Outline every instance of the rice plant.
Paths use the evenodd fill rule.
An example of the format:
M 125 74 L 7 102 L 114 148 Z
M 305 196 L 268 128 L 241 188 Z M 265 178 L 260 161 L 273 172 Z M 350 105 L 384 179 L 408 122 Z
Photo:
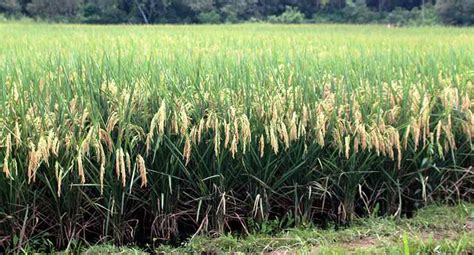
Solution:
M 474 79 L 474 30 L 470 28 L 414 28 L 392 29 L 376 26 L 309 25 L 297 26 L 245 25 L 223 26 L 105 26 L 2 24 L 0 30 L 4 38 L 0 44 L 0 168 L 0 246 L 18 251 L 38 239 L 49 239 L 56 248 L 69 248 L 78 242 L 155 243 L 180 240 L 196 233 L 215 235 L 230 231 L 249 232 L 268 221 L 277 218 L 291 226 L 336 221 L 344 225 L 356 216 L 386 214 L 399 216 L 434 200 L 452 201 L 473 198 Z

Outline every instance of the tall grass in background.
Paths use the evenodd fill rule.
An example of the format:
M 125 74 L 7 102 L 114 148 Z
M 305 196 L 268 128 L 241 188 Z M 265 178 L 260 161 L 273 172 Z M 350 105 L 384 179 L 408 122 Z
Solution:
M 43 245 L 39 240 L 50 240 L 50 247 L 70 248 L 80 242 L 151 243 L 178 241 L 195 233 L 218 234 L 227 231 L 254 232 L 270 220 L 279 219 L 283 227 L 322 224 L 332 220 L 345 225 L 355 216 L 388 214 L 400 216 L 434 200 L 453 201 L 473 198 L 473 157 L 474 29 L 422 28 L 392 29 L 375 26 L 281 26 L 259 25 L 220 26 L 96 26 L 5 24 L 0 26 L 3 38 L 0 44 L 0 222 L 0 246 L 16 249 Z

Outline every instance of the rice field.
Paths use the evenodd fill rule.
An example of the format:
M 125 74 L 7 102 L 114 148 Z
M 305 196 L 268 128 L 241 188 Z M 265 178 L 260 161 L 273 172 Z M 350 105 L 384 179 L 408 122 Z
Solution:
M 247 233 L 260 229 L 267 221 L 277 219 L 287 227 L 332 222 L 346 224 L 355 217 L 370 215 L 409 215 L 417 208 L 435 201 L 472 200 L 474 192 L 474 114 L 474 29 L 438 27 L 408 28 L 389 28 L 382 26 L 314 25 L 291 26 L 258 24 L 211 26 L 105 26 L 22 24 L 0 24 L 0 186 L 0 246 L 16 249 L 35 244 L 32 240 L 49 239 L 53 247 L 66 248 L 80 241 L 88 243 L 113 242 L 118 244 L 176 242 L 196 233 L 214 235 L 232 231 Z

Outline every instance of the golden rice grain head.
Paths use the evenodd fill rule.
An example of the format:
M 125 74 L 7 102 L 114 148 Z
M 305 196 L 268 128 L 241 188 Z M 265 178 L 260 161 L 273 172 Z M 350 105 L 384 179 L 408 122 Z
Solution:
M 219 126 L 219 122 L 217 118 L 216 118 L 214 122 L 214 133 L 215 131 L 214 140 L 214 151 L 216 156 L 218 155 L 220 151 L 221 137 Z
M 181 135 L 185 135 L 187 133 L 189 122 L 188 116 L 185 109 L 184 110 L 184 106 L 181 110 L 180 115 L 181 128 L 180 131 Z
M 292 83 L 293 72 L 291 72 L 288 79 L 288 86 L 291 87 Z
M 160 135 L 163 135 L 164 133 L 166 118 L 166 105 L 165 100 L 162 100 L 162 102 L 158 111 L 158 130 Z
M 120 150 L 119 160 L 120 158 L 119 164 L 120 162 L 120 171 L 122 183 L 122 186 L 125 187 L 126 185 L 126 168 L 124 156 L 124 152 L 122 148 Z
M 49 130 L 47 138 L 47 147 L 48 151 L 52 151 L 54 146 L 54 140 L 56 136 L 53 130 Z
M 225 118 L 224 120 L 224 129 L 225 137 L 224 144 L 224 148 L 227 148 L 230 141 L 230 124 L 226 122 Z
M 151 137 L 147 135 L 146 138 L 145 146 L 146 148 L 146 155 L 150 155 L 149 154 L 151 150 Z
M 80 130 L 82 131 L 84 129 L 88 119 L 89 115 L 89 113 L 87 109 L 86 108 L 83 112 L 82 119 L 81 117 Z
M 241 127 L 244 144 L 249 143 L 251 142 L 251 138 L 252 136 L 251 131 L 251 127 L 250 122 L 248 118 L 244 113 L 241 117 Z
M 251 128 L 250 123 L 246 115 L 245 114 L 241 116 L 241 125 L 242 137 L 242 141 L 243 153 L 245 154 L 247 149 L 247 145 L 250 144 L 252 139 L 251 140 L 252 135 L 251 132 Z
M 367 133 L 364 124 L 360 124 L 358 130 L 358 131 L 360 135 L 360 141 L 362 150 L 366 150 L 367 146 Z
M 59 147 L 60 149 L 59 137 L 55 135 L 54 140 L 53 138 L 52 144 L 50 149 L 54 156 L 58 157 L 59 155 Z
M 62 182 L 63 176 L 63 170 L 59 163 L 56 160 L 55 165 L 55 174 L 57 182 L 57 194 L 58 198 L 61 197 Z
M 444 146 L 443 145 L 444 149 L 444 153 L 447 153 L 449 150 L 449 145 L 447 140 L 447 136 L 443 144 Z
M 118 114 L 117 112 L 113 112 L 109 117 L 107 121 L 106 127 L 106 131 L 109 135 L 111 132 L 115 127 L 119 120 Z
M 469 110 L 467 110 L 466 113 L 466 120 L 464 123 L 463 128 L 464 132 L 469 139 L 470 139 L 474 138 L 474 114 Z
M 277 136 L 276 136 L 273 123 L 270 126 L 269 132 L 270 136 L 270 144 L 275 154 L 278 154 L 279 150 L 279 146 Z
M 321 130 L 321 131 L 324 135 L 326 129 L 326 125 L 327 119 L 325 113 L 321 111 L 316 118 L 316 123 L 315 128 Z
M 102 143 L 106 144 L 108 151 L 111 152 L 113 151 L 113 143 L 111 138 L 109 134 L 107 131 L 101 128 L 99 128 L 99 139 Z
M 359 152 L 359 145 L 360 141 L 359 140 L 359 136 L 355 136 L 354 139 L 353 149 L 355 154 Z
M 80 148 L 78 149 L 77 160 L 78 168 L 78 172 L 80 179 L 81 184 L 84 184 L 85 182 L 85 177 L 83 165 L 83 156 L 82 149 Z
M 298 131 L 297 137 L 299 138 L 304 137 L 302 138 L 306 140 L 306 134 L 307 132 L 306 127 L 302 120 L 300 120 L 300 122 L 298 126 L 298 130 L 297 133 Z
M 125 154 L 125 158 L 126 168 L 129 175 L 131 174 L 131 159 L 129 154 L 128 151 Z
M 13 99 L 15 102 L 19 102 L 18 101 L 20 97 L 17 86 L 17 83 L 13 83 Z
M 307 126 L 309 118 L 309 114 L 308 109 L 306 105 L 303 105 L 303 114 L 302 121 L 304 126 Z
M 136 160 L 137 164 L 137 169 L 138 169 L 141 180 L 141 186 L 142 188 L 147 186 L 147 172 L 144 159 L 143 158 L 141 155 L 138 155 Z
M 318 144 L 322 147 L 326 146 L 325 145 L 325 136 L 322 130 L 321 129 L 317 129 L 319 130 L 316 130 L 316 140 Z
M 9 167 L 9 159 L 7 155 L 4 159 L 3 164 L 3 172 L 6 176 L 7 178 L 11 178 L 11 175 Z
M 85 155 L 90 155 L 90 146 L 92 142 L 92 133 L 94 133 L 93 130 L 95 128 L 91 127 L 87 135 L 83 141 L 82 144 L 82 153 Z
M 272 121 L 276 122 L 278 120 L 278 116 L 280 115 L 275 104 L 273 104 L 271 109 Z
M 289 147 L 289 137 L 288 133 L 287 128 L 283 121 L 281 121 L 280 124 L 279 129 L 279 133 L 280 137 L 283 141 L 285 145 L 285 148 L 288 149 Z
M 235 118 L 233 121 L 233 128 L 234 136 L 235 134 L 238 138 L 239 136 L 239 126 L 238 119 Z
M 159 115 L 159 113 L 156 113 L 153 117 L 151 121 L 149 131 L 147 135 L 147 140 L 152 140 L 154 136 L 154 131 L 156 127 L 158 121 Z
M 388 139 L 388 135 L 385 135 L 379 132 L 377 132 L 379 144 L 379 149 L 381 153 L 385 156 L 387 153 L 389 149 L 392 146 L 389 137 Z
M 298 137 L 297 121 L 297 117 L 295 112 L 293 112 L 292 117 L 289 124 L 290 129 L 289 136 L 289 140 L 291 141 L 295 141 Z
M 5 158 L 8 158 L 10 156 L 12 148 L 11 134 L 9 132 L 6 137 L 5 145 L 6 149 Z
M 192 143 L 197 144 L 197 126 L 192 126 L 189 133 L 190 138 Z
M 467 123 L 469 123 L 470 127 L 470 131 L 471 137 L 474 137 L 474 113 L 473 113 L 469 110 L 467 115 L 469 119 Z
M 442 132 L 442 121 L 438 121 L 438 122 L 435 128 L 436 136 L 436 143 L 439 143 Z
M 430 134 L 431 134 L 430 125 L 430 117 L 429 115 L 426 119 L 426 121 L 423 128 L 423 145 L 426 146 L 427 139 Z
M 47 162 L 47 161 L 49 157 L 49 150 L 48 146 L 47 141 L 44 136 L 41 136 L 38 142 L 37 150 L 38 154 L 39 160 L 43 160 L 43 161 Z
M 350 136 L 346 136 L 345 139 L 345 155 L 346 159 L 349 159 L 350 155 Z
M 344 150 L 344 144 L 343 135 L 344 133 L 341 127 L 340 123 L 337 123 L 336 127 L 332 134 L 333 134 L 332 139 L 333 137 L 333 142 L 340 151 L 343 152 Z
M 37 156 L 37 152 L 36 151 L 35 146 L 31 141 L 29 145 L 30 149 L 28 153 L 28 172 L 27 170 L 28 176 L 28 183 L 31 183 L 32 179 L 34 182 L 35 178 L 34 174 L 39 164 L 39 160 Z
M 370 132 L 371 144 L 372 148 L 373 147 L 379 157 L 381 151 L 380 148 L 380 143 L 378 134 L 375 128 Z
M 191 141 L 189 137 L 190 136 L 186 136 L 185 143 L 183 150 L 183 158 L 185 161 L 185 165 L 187 165 L 189 163 L 191 155 L 191 149 L 192 151 L 191 145 Z
M 230 149 L 232 157 L 233 158 L 235 159 L 235 154 L 237 153 L 238 137 L 235 135 L 234 134 L 231 144 Z
M 21 134 L 18 121 L 15 122 L 14 134 L 15 138 L 15 142 L 16 148 L 20 148 L 19 147 L 21 143 Z
M 198 141 L 196 142 L 200 143 L 201 142 L 202 134 L 204 126 L 205 123 L 203 118 L 201 118 L 201 121 L 200 119 L 197 135 L 198 136 L 197 139 Z
M 213 128 L 214 122 L 214 116 L 213 112 L 208 112 L 207 115 L 207 119 L 205 123 L 206 130 L 208 130 L 212 128 Z
M 72 144 L 72 139 L 73 141 L 72 137 L 73 137 L 71 132 L 70 132 L 66 134 L 64 138 L 64 143 L 67 150 L 69 150 L 71 148 Z
M 461 111 L 465 112 L 469 110 L 471 107 L 471 102 L 469 98 L 469 95 L 466 93 L 462 98 Z
M 117 179 L 120 179 L 121 170 L 120 169 L 120 148 L 118 148 L 117 150 L 116 148 L 115 157 L 115 172 Z
M 420 136 L 420 130 L 419 126 L 418 121 L 413 121 L 411 125 L 412 131 L 412 138 L 415 144 L 415 150 L 417 150 L 419 142 Z
M 71 113 L 71 115 L 73 115 L 74 116 L 77 112 L 77 101 L 78 99 L 76 94 L 73 99 L 70 101 L 69 105 L 69 109 Z
M 105 153 L 102 146 L 99 146 L 100 154 L 101 154 L 100 159 L 101 159 L 100 164 L 99 180 L 100 184 L 100 190 L 102 196 L 103 194 L 104 182 L 105 170 L 106 158 Z
M 265 140 L 263 135 L 260 136 L 259 144 L 260 158 L 263 158 L 264 154 L 265 146 Z

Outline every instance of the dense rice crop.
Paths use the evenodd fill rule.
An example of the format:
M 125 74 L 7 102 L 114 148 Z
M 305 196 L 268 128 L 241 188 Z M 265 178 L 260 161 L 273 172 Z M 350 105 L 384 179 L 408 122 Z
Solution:
M 379 26 L 281 26 L 259 25 L 220 26 L 93 26 L 0 24 L 0 170 L 0 246 L 20 247 L 37 238 L 49 238 L 56 247 L 70 247 L 77 239 L 90 242 L 113 241 L 117 243 L 175 240 L 196 233 L 220 233 L 230 230 L 252 232 L 268 220 L 278 218 L 287 226 L 334 220 L 345 224 L 355 215 L 404 214 L 432 200 L 471 199 L 473 194 L 474 81 L 474 30 L 470 28 L 420 28 L 390 29 Z

